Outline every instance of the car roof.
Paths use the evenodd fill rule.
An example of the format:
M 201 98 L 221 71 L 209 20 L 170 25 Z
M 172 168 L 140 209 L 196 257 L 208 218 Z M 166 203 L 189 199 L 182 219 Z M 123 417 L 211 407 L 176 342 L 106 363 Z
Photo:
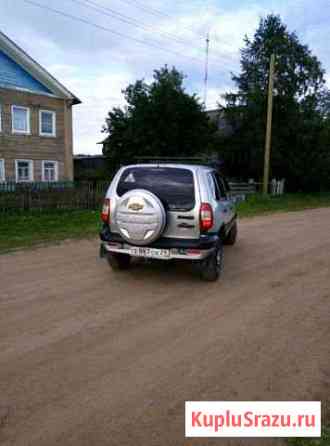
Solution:
M 138 164 L 134 164 L 125 166 L 122 168 L 139 168 L 143 167 L 144 168 L 148 167 L 159 168 L 163 167 L 187 169 L 195 172 L 199 170 L 211 171 L 215 170 L 212 166 L 184 163 L 140 163 Z

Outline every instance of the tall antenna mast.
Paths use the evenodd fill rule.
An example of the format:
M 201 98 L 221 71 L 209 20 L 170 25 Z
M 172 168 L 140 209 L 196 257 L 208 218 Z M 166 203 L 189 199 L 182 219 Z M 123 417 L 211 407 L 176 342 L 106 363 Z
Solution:
M 206 38 L 206 50 L 205 67 L 204 86 L 204 104 L 206 108 L 207 95 L 208 79 L 208 73 L 209 55 L 209 50 L 210 36 L 208 31 Z

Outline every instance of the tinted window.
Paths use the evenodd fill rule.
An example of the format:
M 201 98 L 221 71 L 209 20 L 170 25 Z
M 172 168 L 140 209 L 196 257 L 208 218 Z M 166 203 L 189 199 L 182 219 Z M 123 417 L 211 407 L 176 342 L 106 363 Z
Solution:
M 230 192 L 230 186 L 228 181 L 226 177 L 222 177 L 223 182 L 226 190 L 226 193 Z
M 145 189 L 155 194 L 162 202 L 167 209 L 172 210 L 190 210 L 195 206 L 194 183 L 192 172 L 186 169 L 180 168 L 158 167 L 134 167 L 132 168 L 127 168 L 123 173 L 119 181 L 117 188 L 117 194 L 120 196 L 129 191 L 135 189 Z
M 216 183 L 220 192 L 220 196 L 221 198 L 225 198 L 226 196 L 226 192 L 224 184 L 218 173 L 215 173 L 214 175 Z
M 220 200 L 220 191 L 214 175 L 215 174 L 210 173 L 208 176 L 210 180 L 210 185 L 213 197 L 214 198 L 217 200 Z
M 217 200 L 219 199 L 218 196 L 217 188 L 216 187 L 215 181 L 212 174 L 210 173 L 209 172 L 207 176 L 209 185 L 212 195 L 212 197 Z

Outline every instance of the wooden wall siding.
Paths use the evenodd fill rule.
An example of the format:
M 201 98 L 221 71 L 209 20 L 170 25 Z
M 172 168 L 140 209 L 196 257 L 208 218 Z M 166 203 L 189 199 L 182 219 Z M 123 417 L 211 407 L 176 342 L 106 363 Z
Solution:
M 13 60 L 0 50 L 0 85 L 6 88 L 11 88 L 16 87 L 23 88 L 30 91 L 42 93 L 51 93 L 49 89 L 35 79 L 24 69 Z
M 69 180 L 73 180 L 73 168 L 74 170 L 73 161 L 73 139 L 72 116 L 72 106 L 68 107 L 67 103 L 64 103 L 64 141 L 66 150 L 65 151 L 65 155 L 64 164 L 65 170 L 64 174 L 65 178 Z
M 56 98 L 0 88 L 0 103 L 2 110 L 2 126 L 0 134 L 0 159 L 5 159 L 5 168 L 6 180 L 15 180 L 15 159 L 30 159 L 34 161 L 34 181 L 41 181 L 41 160 L 51 160 L 58 161 L 59 165 L 59 180 L 73 180 L 72 152 L 72 124 L 71 105 L 64 100 Z M 30 108 L 30 117 L 31 135 L 16 135 L 12 133 L 11 105 L 25 106 Z M 42 109 L 50 110 L 56 112 L 56 137 L 45 137 L 39 136 L 39 111 Z

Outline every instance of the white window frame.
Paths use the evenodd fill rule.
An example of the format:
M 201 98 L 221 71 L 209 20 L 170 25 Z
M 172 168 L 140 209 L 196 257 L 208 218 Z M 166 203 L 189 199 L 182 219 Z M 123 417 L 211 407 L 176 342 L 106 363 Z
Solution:
M 39 135 L 45 137 L 56 137 L 56 112 L 54 111 L 42 109 L 40 110 L 39 111 Z M 47 113 L 52 115 L 52 123 L 53 129 L 52 133 L 46 133 L 42 132 L 42 113 Z
M 12 131 L 13 134 L 18 134 L 27 135 L 31 134 L 31 125 L 30 120 L 31 116 L 30 115 L 30 108 L 22 106 L 16 105 L 12 105 L 11 108 L 12 129 Z M 27 129 L 26 131 L 18 130 L 14 128 L 14 109 L 18 109 L 23 110 L 27 112 Z
M 0 159 L 0 165 L 2 162 L 2 171 L 3 175 L 1 176 L 0 174 L 0 182 L 5 182 L 5 161 L 4 159 Z M 1 174 L 1 169 L 0 172 Z
M 58 180 L 58 161 L 50 160 L 42 160 L 42 181 L 51 182 L 57 182 Z M 44 167 L 45 163 L 53 163 L 55 168 L 55 179 L 52 181 L 46 180 L 45 178 Z
M 17 183 L 26 182 L 32 182 L 34 181 L 34 177 L 33 160 L 23 159 L 16 159 L 15 162 L 15 175 L 16 181 Z M 30 167 L 30 178 L 27 180 L 20 180 L 18 177 L 18 163 L 20 162 L 28 162 Z

